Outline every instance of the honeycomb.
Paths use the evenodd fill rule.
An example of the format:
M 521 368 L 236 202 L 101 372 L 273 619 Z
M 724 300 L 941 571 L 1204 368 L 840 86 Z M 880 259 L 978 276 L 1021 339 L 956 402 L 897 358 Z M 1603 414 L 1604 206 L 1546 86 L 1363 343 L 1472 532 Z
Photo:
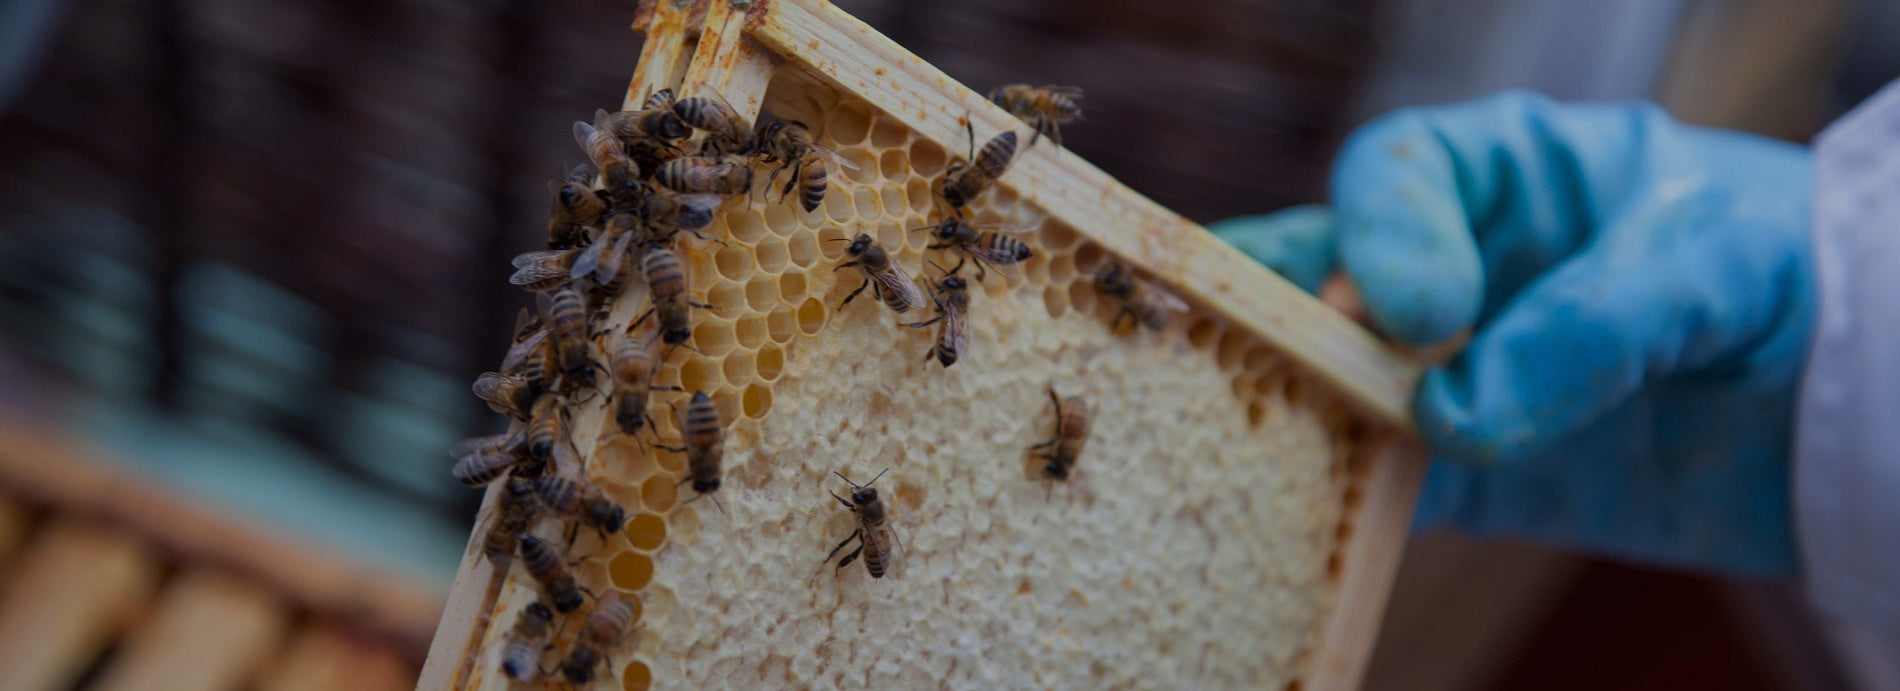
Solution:
M 711 392 L 727 426 L 722 509 L 683 488 L 684 457 L 620 435 L 604 396 L 575 407 L 572 432 L 590 478 L 628 511 L 626 530 L 603 543 L 585 531 L 572 548 L 580 581 L 596 593 L 618 590 L 639 601 L 638 632 L 609 656 L 613 668 L 590 688 L 1026 688 L 1195 687 L 1299 688 L 1337 586 L 1356 457 L 1349 417 L 1267 343 L 1199 310 L 1161 332 L 1112 327 L 1116 305 L 1096 294 L 1089 277 L 1112 257 L 1016 195 L 1007 176 L 972 207 L 976 221 L 1039 222 L 1023 239 L 1036 251 L 1015 282 L 994 275 L 972 289 L 969 350 L 951 369 L 925 359 L 937 330 L 898 327 L 929 313 L 897 315 L 867 295 L 840 309 L 860 274 L 833 269 L 845 260 L 843 239 L 868 231 L 922 282 L 927 258 L 947 265 L 956 256 L 925 248 L 933 220 L 931 184 L 956 155 L 798 69 L 781 69 L 766 91 L 765 110 L 810 124 L 819 141 L 858 165 L 855 171 L 833 167 L 830 189 L 814 213 L 773 194 L 729 201 L 707 235 L 723 243 L 681 239 L 695 298 L 715 307 L 697 311 L 690 347 L 668 352 L 655 383 Z M 855 516 L 827 493 L 849 494 L 835 470 L 862 482 L 888 468 L 880 481 L 898 543 L 892 574 L 874 581 L 858 563 L 840 571 L 821 561 L 855 526 Z M 1047 485 L 1026 449 L 1054 432 L 1049 387 L 1088 399 L 1095 411 L 1092 435 L 1071 482 Z M 495 602 L 471 686 L 508 689 L 492 655 L 537 587 L 517 568 Z M 608 323 L 624 326 L 646 308 L 644 291 L 630 284 Z M 655 393 L 659 439 L 680 437 L 667 406 L 678 394 Z M 571 623 L 547 660 L 551 665 L 579 625 Z

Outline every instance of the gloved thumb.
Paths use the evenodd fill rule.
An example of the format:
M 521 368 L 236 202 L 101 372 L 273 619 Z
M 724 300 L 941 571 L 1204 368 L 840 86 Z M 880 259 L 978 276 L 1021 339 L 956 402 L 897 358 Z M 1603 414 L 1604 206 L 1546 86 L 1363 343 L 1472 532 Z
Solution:
M 1734 377 L 1798 361 L 1807 328 L 1804 254 L 1797 234 L 1744 221 L 1622 219 L 1629 232 L 1609 229 L 1594 246 L 1537 279 L 1473 338 L 1466 350 L 1446 366 L 1427 371 L 1416 394 L 1413 408 L 1421 430 L 1440 459 L 1468 463 L 1507 463 L 1544 454 L 1653 383 L 1680 376 Z
M 1270 214 L 1229 218 L 1211 224 L 1207 227 L 1220 238 L 1310 294 L 1315 294 L 1335 266 L 1334 216 L 1326 206 L 1314 204 L 1287 208 Z

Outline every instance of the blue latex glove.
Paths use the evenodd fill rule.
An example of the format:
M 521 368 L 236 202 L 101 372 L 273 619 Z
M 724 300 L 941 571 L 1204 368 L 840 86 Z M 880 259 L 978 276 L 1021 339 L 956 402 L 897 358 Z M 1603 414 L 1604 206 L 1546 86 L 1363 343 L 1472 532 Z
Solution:
M 1795 571 L 1788 464 L 1795 391 L 1815 311 L 1814 278 L 1807 229 L 1812 171 L 1806 149 L 1753 136 L 1684 126 L 1649 104 L 1561 105 L 1534 94 L 1506 93 L 1470 103 L 1397 112 L 1367 125 L 1348 141 L 1332 175 L 1335 248 L 1314 251 L 1315 210 L 1300 210 L 1291 225 L 1276 217 L 1237 218 L 1216 226 L 1222 236 L 1265 263 L 1302 277 L 1323 271 L 1333 250 L 1360 293 L 1377 328 L 1400 341 L 1427 345 L 1475 328 L 1471 342 L 1449 365 L 1429 369 L 1415 394 L 1413 410 L 1435 458 L 1417 514 L 1419 525 L 1448 524 L 1474 533 L 1518 535 L 1651 563 L 1777 576 Z M 1273 242 L 1287 226 L 1298 241 Z

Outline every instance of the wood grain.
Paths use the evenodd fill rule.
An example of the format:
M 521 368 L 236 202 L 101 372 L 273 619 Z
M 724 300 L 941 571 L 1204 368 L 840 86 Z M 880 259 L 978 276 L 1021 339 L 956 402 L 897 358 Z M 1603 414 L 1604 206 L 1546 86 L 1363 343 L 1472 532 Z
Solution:
M 40 531 L 0 600 L 0 688 L 22 691 L 64 689 L 70 687 L 121 629 L 143 610 L 160 576 L 160 562 L 144 545 L 126 534 L 61 518 L 59 522 Z
M 96 686 L 100 691 L 136 691 L 142 689 L 234 689 L 239 687 L 273 656 L 290 625 L 292 614 L 276 596 L 247 581 L 221 572 L 199 569 L 179 575 L 166 588 L 151 618 L 133 631 Z

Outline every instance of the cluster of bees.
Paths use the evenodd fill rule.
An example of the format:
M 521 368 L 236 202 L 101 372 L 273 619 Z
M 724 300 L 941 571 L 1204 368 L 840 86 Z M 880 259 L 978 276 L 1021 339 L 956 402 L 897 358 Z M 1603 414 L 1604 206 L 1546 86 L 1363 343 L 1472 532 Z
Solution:
M 708 393 L 655 384 L 657 342 L 676 348 L 691 338 L 693 310 L 717 307 L 693 301 L 678 239 L 682 232 L 723 245 L 703 234 L 727 200 L 752 195 L 757 169 L 768 168 L 763 186 L 813 212 L 823 200 L 830 166 L 857 167 L 817 142 L 804 123 L 776 118 L 755 128 L 716 95 L 676 99 L 669 89 L 649 96 L 636 111 L 597 112 L 592 123 L 575 122 L 572 133 L 590 160 L 548 187 L 552 195 L 547 248 L 516 256 L 511 282 L 537 294 L 537 312 L 523 311 L 499 371 L 481 374 L 471 388 L 490 408 L 513 419 L 508 432 L 462 441 L 453 450 L 455 478 L 471 488 L 503 483 L 482 540 L 483 553 L 501 573 L 517 560 L 538 585 L 541 597 L 523 609 L 498 656 L 504 674 L 527 683 L 557 671 L 571 684 L 587 683 L 630 634 L 638 603 L 613 592 L 595 598 L 573 642 L 553 671 L 540 665 L 566 618 L 578 617 L 591 592 L 576 581 L 567 553 L 580 529 L 592 530 L 604 540 L 622 530 L 627 513 L 590 481 L 568 434 L 568 406 L 603 392 L 598 374 L 605 368 L 617 431 L 639 441 L 647 429 L 654 447 L 687 455 L 685 477 L 699 497 L 711 497 L 720 487 L 724 422 Z M 934 237 L 928 248 L 961 255 L 949 270 L 930 261 L 940 274 L 924 288 L 868 233 L 850 238 L 840 269 L 856 269 L 864 280 L 841 302 L 841 309 L 867 289 L 898 314 L 935 306 L 935 316 L 900 326 L 941 328 L 926 356 L 949 368 L 967 353 L 969 289 L 960 269 L 974 263 L 979 282 L 991 271 L 1012 279 L 1034 251 L 1013 235 L 1029 228 L 970 222 L 964 210 L 1007 171 L 1017 152 L 1017 133 L 1005 130 L 977 148 L 974 128 L 967 123 L 968 157 L 950 164 L 934 186 L 942 220 L 926 228 Z M 855 541 L 856 547 L 837 561 L 839 571 L 861 557 L 871 577 L 883 577 L 891 561 L 891 536 L 885 506 L 873 486 L 883 473 L 861 485 L 838 473 L 851 487 L 848 498 L 831 494 L 858 518 L 858 528 L 826 556 L 827 563 Z M 1031 147 L 1044 136 L 1060 144 L 1060 126 L 1079 118 L 1079 89 L 1018 84 L 994 89 L 988 97 L 1032 125 Z M 1049 388 L 1056 414 L 1056 435 L 1031 450 L 1049 484 L 1069 479 L 1088 437 L 1091 409 L 1081 397 L 1061 397 Z M 1113 326 L 1128 318 L 1157 329 L 1186 304 L 1120 266 L 1108 266 L 1095 276 L 1095 287 L 1121 305 Z M 601 329 L 612 300 L 636 274 L 650 292 L 646 310 L 624 330 Z M 679 392 L 671 407 L 681 437 L 677 445 L 662 445 L 649 411 L 655 392 Z M 545 520 L 564 525 L 567 545 L 535 535 L 534 527 Z

